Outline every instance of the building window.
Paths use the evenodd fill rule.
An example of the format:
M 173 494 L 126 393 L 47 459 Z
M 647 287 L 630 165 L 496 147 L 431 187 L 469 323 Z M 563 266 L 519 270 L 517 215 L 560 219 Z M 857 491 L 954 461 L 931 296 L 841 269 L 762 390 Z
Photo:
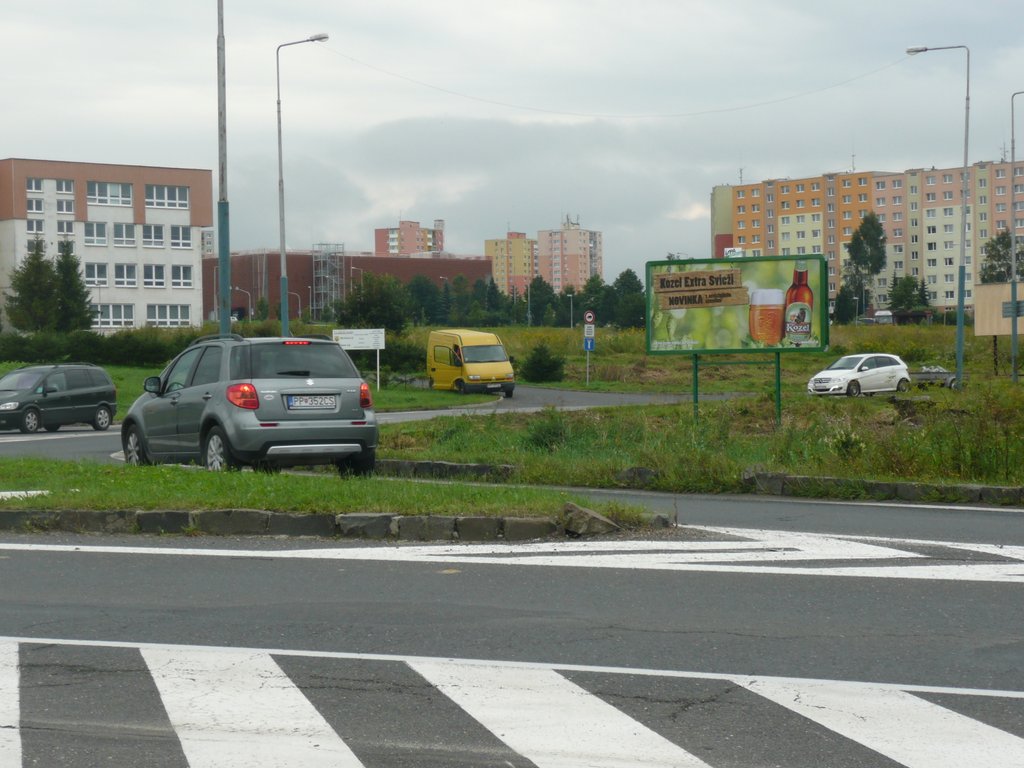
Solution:
M 191 235 L 191 227 L 182 225 L 170 225 L 170 246 L 173 248 L 192 248 Z
M 27 232 L 30 234 L 41 234 L 43 231 L 43 219 L 27 219 Z
M 56 199 L 56 210 L 58 214 L 74 214 L 74 199 Z
M 103 246 L 107 245 L 106 224 L 99 222 L 85 222 L 85 237 L 84 241 L 86 245 Z
M 132 288 L 137 287 L 137 266 L 134 264 L 115 264 L 115 272 L 114 283 L 115 287 L 125 287 Z
M 107 265 L 104 263 L 87 263 L 83 264 L 85 284 L 88 286 L 103 287 L 107 286 Z
M 132 185 L 127 183 L 119 183 L 88 181 L 87 186 L 87 202 L 95 204 L 104 205 L 127 206 L 132 206 Z
M 43 213 L 43 200 L 40 198 L 28 198 L 26 201 L 26 211 L 29 213 Z
M 56 192 L 64 194 L 74 194 L 74 181 L 69 179 L 58 179 L 56 182 Z
M 42 192 L 42 178 L 26 178 L 26 191 L 31 192 Z
M 162 327 L 173 327 L 188 326 L 190 322 L 190 305 L 147 305 L 147 324 Z
M 129 246 L 133 247 L 136 245 L 135 224 L 115 223 L 113 226 L 113 244 L 116 246 Z
M 68 220 L 57 220 L 57 231 L 58 235 L 69 236 L 74 236 L 74 221 Z
M 189 188 L 185 186 L 155 185 L 147 184 L 145 188 L 146 194 L 146 206 L 156 208 L 189 208 Z
M 164 241 L 163 225 L 143 225 L 143 247 L 163 247 Z
M 192 267 L 183 265 L 171 265 L 171 288 L 191 288 L 193 284 L 192 281 Z
M 164 265 L 144 265 L 144 270 L 143 283 L 144 287 L 152 288 L 165 287 L 165 269 Z
M 134 327 L 134 306 L 130 304 L 92 304 L 91 308 L 93 315 L 93 326 L 110 328 L 117 327 Z

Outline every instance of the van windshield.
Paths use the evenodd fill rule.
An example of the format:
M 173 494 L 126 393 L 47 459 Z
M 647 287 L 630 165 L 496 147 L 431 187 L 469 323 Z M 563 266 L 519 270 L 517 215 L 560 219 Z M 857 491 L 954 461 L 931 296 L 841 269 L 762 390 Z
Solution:
M 481 363 L 504 362 L 508 359 L 503 345 L 482 345 L 480 346 L 467 346 L 463 347 L 463 352 L 465 363 Z
M 36 371 L 14 371 L 0 378 L 0 390 L 6 391 L 25 390 L 34 389 L 43 377 L 44 372 Z

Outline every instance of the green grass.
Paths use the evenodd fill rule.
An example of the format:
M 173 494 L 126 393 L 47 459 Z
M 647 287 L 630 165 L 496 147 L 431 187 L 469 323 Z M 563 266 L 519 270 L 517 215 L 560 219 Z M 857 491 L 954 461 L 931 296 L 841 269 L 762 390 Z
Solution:
M 46 495 L 0 500 L 0 509 L 64 510 L 254 509 L 315 514 L 384 513 L 407 515 L 502 516 L 559 518 L 567 501 L 595 508 L 579 496 L 555 490 L 504 486 L 430 483 L 384 478 L 339 478 L 335 473 L 271 474 L 252 472 L 213 473 L 176 465 L 133 467 L 82 462 L 61 462 L 59 472 L 54 471 L 54 462 L 38 459 L 0 460 L 3 491 L 46 490 Z M 629 506 L 608 504 L 595 509 L 625 525 L 636 525 L 642 518 L 642 510 Z

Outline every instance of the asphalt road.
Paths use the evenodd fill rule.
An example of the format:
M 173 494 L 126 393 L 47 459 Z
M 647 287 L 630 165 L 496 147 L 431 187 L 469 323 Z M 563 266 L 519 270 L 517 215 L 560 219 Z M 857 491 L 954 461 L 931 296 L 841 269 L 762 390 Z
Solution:
M 756 531 L 762 515 L 750 504 L 726 500 L 705 509 L 716 520 L 724 510 L 755 527 L 714 531 L 703 528 L 646 542 L 565 542 L 552 546 L 401 546 L 345 542 L 6 534 L 0 545 L 0 720 L 11 708 L 10 668 L 19 667 L 20 744 L 22 764 L 489 766 L 512 765 L 701 765 L 743 767 L 1015 765 L 1024 744 L 1024 633 L 1020 616 L 1024 547 L 1007 548 L 997 521 L 976 520 L 974 548 L 943 539 L 947 510 L 934 509 L 920 518 L 914 542 L 874 538 L 888 510 L 877 506 L 862 512 L 862 531 L 854 538 Z M 308 733 L 291 762 L 233 762 L 224 757 L 269 736 L 277 737 L 259 753 Z M 356 762 L 314 762 L 305 752 L 332 743 L 359 756 Z M 831 512 L 818 502 L 787 501 L 792 513 L 808 521 Z M 929 744 L 939 733 L 956 734 L 958 745 L 937 762 Z M 300 720 L 287 738 L 271 724 L 283 716 Z M 609 758 L 648 730 L 629 756 Z M 895 741 L 886 724 L 899 717 L 904 734 Z

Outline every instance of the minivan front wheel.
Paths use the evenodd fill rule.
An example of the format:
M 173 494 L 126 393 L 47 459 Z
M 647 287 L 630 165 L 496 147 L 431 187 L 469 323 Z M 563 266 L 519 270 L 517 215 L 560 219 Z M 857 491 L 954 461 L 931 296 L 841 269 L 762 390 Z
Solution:
M 861 387 L 858 381 L 855 380 L 850 382 L 847 389 L 847 395 L 851 397 L 857 397 L 861 392 Z
M 202 454 L 202 463 L 207 470 L 214 471 L 235 470 L 240 469 L 241 464 L 232 454 L 229 442 L 223 430 L 219 427 L 212 427 L 207 435 Z
M 32 434 L 38 432 L 41 426 L 41 419 L 39 411 L 34 408 L 27 408 L 23 415 L 20 426 L 21 433 Z

